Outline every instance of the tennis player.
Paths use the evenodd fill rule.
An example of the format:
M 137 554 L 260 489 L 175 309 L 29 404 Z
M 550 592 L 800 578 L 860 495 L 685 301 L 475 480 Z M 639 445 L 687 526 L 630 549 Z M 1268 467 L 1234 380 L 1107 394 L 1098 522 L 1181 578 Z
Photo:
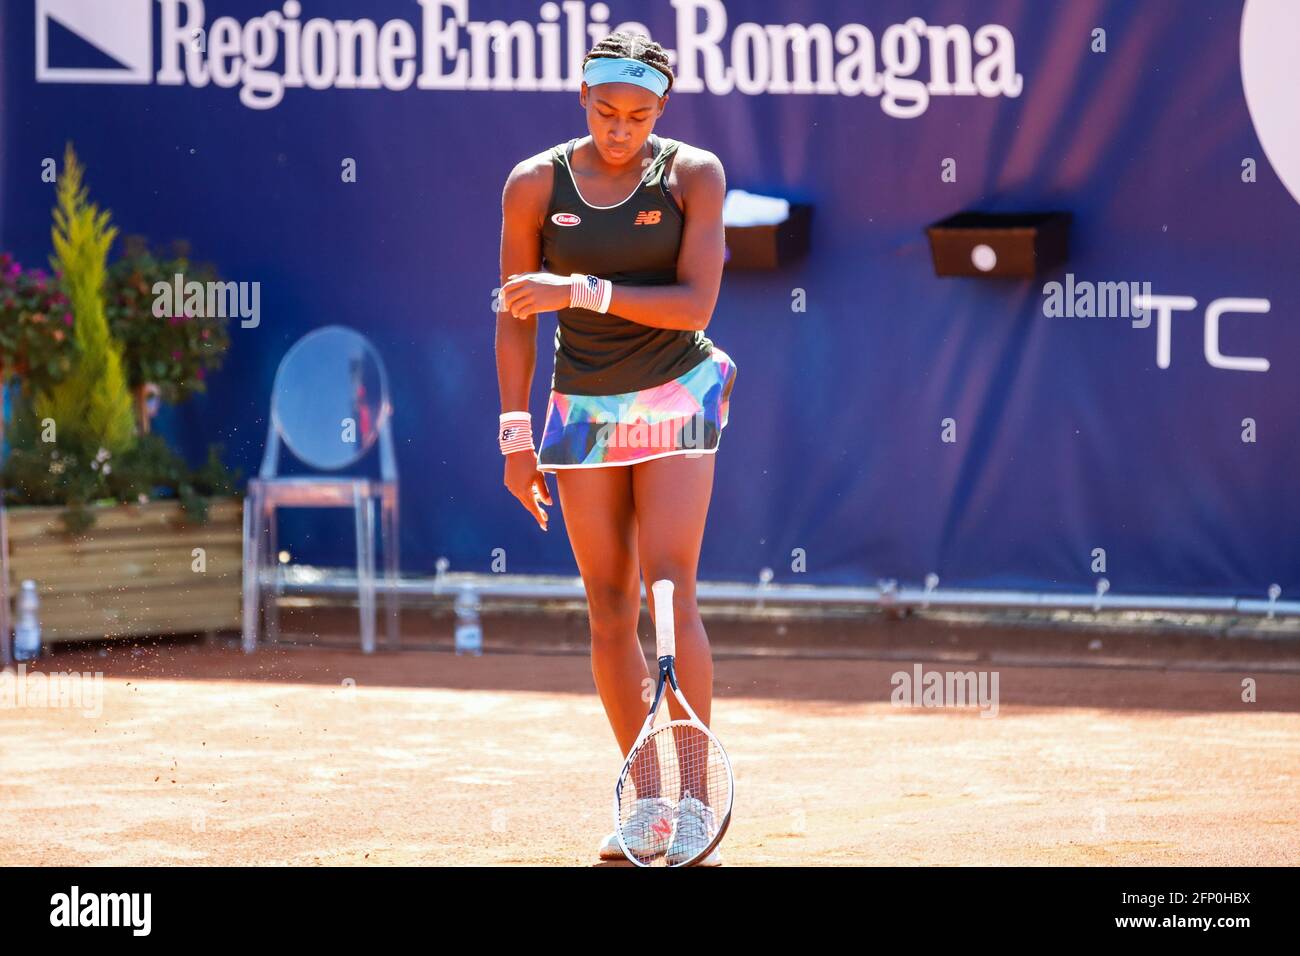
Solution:
M 587 52 L 579 98 L 590 134 L 558 145 L 516 164 L 504 187 L 496 352 L 502 412 L 499 436 L 506 486 L 546 531 L 552 499 L 543 472 L 555 471 L 568 534 L 588 599 L 594 681 L 621 751 L 628 755 L 646 715 L 652 678 L 637 633 L 642 586 L 665 577 L 673 580 L 678 672 L 683 693 L 706 726 L 711 714 L 712 659 L 696 600 L 697 566 L 713 483 L 714 463 L 737 369 L 733 360 L 704 335 L 719 293 L 724 259 L 724 169 L 715 154 L 653 133 L 674 81 L 663 47 L 640 33 L 616 32 Z M 671 864 L 693 839 L 717 832 L 711 807 L 689 793 L 677 801 L 650 795 L 638 798 L 629 830 L 647 834 L 637 853 L 665 854 Z M 553 378 L 540 445 L 535 449 L 528 403 L 536 357 L 538 312 L 558 312 Z M 622 851 L 613 833 L 598 848 L 601 859 L 621 858 Z M 685 720 L 685 712 L 669 695 L 670 717 Z M 716 849 L 703 864 L 721 863 Z

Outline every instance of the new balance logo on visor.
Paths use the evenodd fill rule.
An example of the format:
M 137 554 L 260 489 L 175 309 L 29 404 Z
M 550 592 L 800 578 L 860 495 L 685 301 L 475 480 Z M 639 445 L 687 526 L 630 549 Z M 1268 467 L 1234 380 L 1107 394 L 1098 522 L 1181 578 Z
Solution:
M 634 221 L 634 225 L 652 225 L 657 224 L 661 221 L 662 213 L 659 209 L 649 211 L 639 211 Z
M 635 66 L 629 64 L 622 69 L 619 75 L 629 75 L 639 77 L 644 76 L 646 69 L 644 66 Z

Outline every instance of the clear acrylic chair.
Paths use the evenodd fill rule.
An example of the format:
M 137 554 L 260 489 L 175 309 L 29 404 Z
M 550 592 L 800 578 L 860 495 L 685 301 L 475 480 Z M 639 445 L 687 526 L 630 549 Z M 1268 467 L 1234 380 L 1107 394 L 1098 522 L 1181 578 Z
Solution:
M 278 558 L 276 511 L 285 507 L 352 507 L 355 516 L 358 596 L 362 651 L 371 654 L 376 648 L 375 504 L 378 498 L 381 508 L 388 646 L 395 650 L 400 643 L 397 591 L 399 572 L 398 480 L 391 426 L 392 413 L 385 369 L 377 352 L 363 335 L 344 326 L 330 325 L 307 334 L 290 348 L 279 365 L 272 390 L 267 443 L 258 478 L 249 479 L 244 511 L 243 648 L 246 654 L 256 650 L 263 592 L 269 578 L 272 592 L 265 608 L 268 643 L 279 639 L 278 599 L 283 589 L 283 574 Z M 381 479 L 335 474 L 279 475 L 281 442 L 304 464 L 323 472 L 336 472 L 361 460 L 378 441 Z

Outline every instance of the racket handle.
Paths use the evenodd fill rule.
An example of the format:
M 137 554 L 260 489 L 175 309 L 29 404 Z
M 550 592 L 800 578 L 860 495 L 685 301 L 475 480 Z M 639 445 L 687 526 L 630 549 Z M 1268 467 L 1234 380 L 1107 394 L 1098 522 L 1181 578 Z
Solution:
M 675 642 L 673 606 L 674 583 L 669 579 L 661 579 L 652 584 L 655 614 L 657 657 L 675 656 Z

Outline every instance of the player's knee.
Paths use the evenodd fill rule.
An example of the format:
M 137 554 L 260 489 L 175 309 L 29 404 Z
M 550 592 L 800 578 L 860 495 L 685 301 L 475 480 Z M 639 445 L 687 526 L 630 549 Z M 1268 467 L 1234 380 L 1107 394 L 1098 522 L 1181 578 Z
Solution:
M 635 626 L 640 606 L 640 596 L 638 592 L 616 583 L 596 581 L 587 584 L 588 609 L 593 632 L 618 633 Z

